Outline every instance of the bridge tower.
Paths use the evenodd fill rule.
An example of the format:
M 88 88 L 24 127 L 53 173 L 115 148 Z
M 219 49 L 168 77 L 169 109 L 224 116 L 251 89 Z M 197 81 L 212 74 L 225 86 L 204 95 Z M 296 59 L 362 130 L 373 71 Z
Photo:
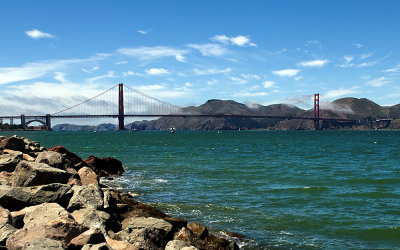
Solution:
M 320 126 L 319 125 L 319 94 L 317 93 L 318 94 L 314 94 L 314 130 L 319 130 Z
M 21 126 L 24 128 L 26 125 L 26 120 L 25 115 L 22 114 L 20 117 L 21 122 Z
M 46 128 L 47 130 L 51 130 L 51 115 L 50 114 L 46 114 Z
M 118 129 L 120 130 L 124 130 L 124 109 L 123 92 L 123 83 L 119 83 L 119 94 L 118 117 L 119 124 Z

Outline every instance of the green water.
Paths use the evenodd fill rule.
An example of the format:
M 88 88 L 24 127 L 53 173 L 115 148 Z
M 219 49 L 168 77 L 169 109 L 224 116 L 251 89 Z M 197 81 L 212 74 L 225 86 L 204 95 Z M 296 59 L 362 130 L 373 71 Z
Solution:
M 38 141 L 45 147 L 63 145 L 84 158 L 92 155 L 117 157 L 128 169 L 127 174 L 119 180 L 124 186 L 141 194 L 138 199 L 151 203 L 172 215 L 203 223 L 212 231 L 217 233 L 223 230 L 238 232 L 247 237 L 238 243 L 245 249 L 400 249 L 400 132 L 390 131 L 347 132 L 343 131 L 225 131 L 177 132 L 173 134 L 166 132 L 106 132 L 98 133 L 76 132 L 0 132 L 0 136 L 16 134 Z

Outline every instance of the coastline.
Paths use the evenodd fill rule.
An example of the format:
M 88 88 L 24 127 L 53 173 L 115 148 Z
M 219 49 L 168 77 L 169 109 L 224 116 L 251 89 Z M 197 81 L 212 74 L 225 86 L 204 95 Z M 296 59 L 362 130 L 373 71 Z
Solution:
M 209 233 L 206 227 L 195 222 L 189 222 L 185 219 L 172 217 L 153 207 L 137 201 L 128 193 L 103 185 L 100 181 L 100 177 L 109 178 L 116 175 L 122 175 L 124 170 L 120 161 L 113 158 L 99 158 L 92 156 L 84 160 L 60 145 L 47 150 L 38 143 L 30 141 L 21 137 L 0 137 L 0 230 L 1 234 L 0 245 L 12 249 L 33 249 L 43 247 L 55 247 L 55 249 L 140 249 L 240 249 L 236 243 Z

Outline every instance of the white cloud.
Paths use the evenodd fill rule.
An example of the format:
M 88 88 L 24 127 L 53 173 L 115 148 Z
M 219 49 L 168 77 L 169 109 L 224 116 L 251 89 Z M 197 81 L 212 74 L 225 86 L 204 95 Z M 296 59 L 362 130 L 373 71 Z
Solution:
M 219 83 L 219 80 L 213 79 L 209 81 L 207 81 L 207 83 L 210 87 L 211 86 L 216 84 Z
M 197 75 L 213 75 L 217 74 L 228 73 L 232 71 L 232 69 L 228 67 L 228 68 L 220 70 L 218 69 L 213 68 L 211 69 L 204 70 L 200 70 L 196 68 L 194 69 L 194 73 Z
M 110 78 L 114 78 L 116 77 L 115 72 L 116 71 L 108 71 L 107 74 L 101 75 L 95 77 L 89 78 L 88 77 L 87 82 L 92 83 L 101 79 Z
M 354 47 L 358 48 L 362 48 L 364 46 L 362 44 L 356 43 L 351 45 L 355 46 Z
M 66 74 L 62 72 L 55 72 L 55 74 L 54 79 L 59 81 L 63 83 L 67 82 L 66 78 L 65 77 Z
M 270 93 L 264 92 L 253 92 L 244 91 L 236 93 L 233 95 L 236 97 L 253 97 L 262 96 L 266 96 Z
M 360 60 L 364 60 L 372 56 L 374 54 L 372 53 L 366 53 L 368 54 L 364 54 L 360 55 Z
M 32 30 L 26 31 L 25 33 L 30 37 L 34 39 L 47 38 L 55 38 L 54 36 L 48 33 L 45 33 L 36 29 L 34 29 Z
M 169 71 L 163 68 L 153 68 L 149 69 L 146 69 L 145 72 L 149 75 L 162 75 L 169 74 Z
M 239 84 L 244 84 L 248 83 L 248 81 L 244 79 L 237 77 L 231 77 L 231 81 L 232 80 L 238 83 Z
M 137 32 L 143 35 L 145 35 L 149 32 L 142 30 L 138 30 Z
M 393 73 L 400 72 L 400 65 L 396 65 L 398 66 L 385 70 L 384 71 L 384 72 Z
M 264 81 L 262 84 L 264 88 L 269 88 L 273 87 L 276 83 L 277 82 L 271 81 Z
M 285 69 L 283 70 L 273 71 L 272 73 L 276 75 L 278 75 L 282 77 L 293 77 L 297 75 L 300 71 L 301 70 L 296 69 Z
M 327 92 L 322 96 L 325 98 L 336 98 L 352 94 L 359 92 L 357 91 L 358 87 L 352 87 L 354 88 L 346 89 L 341 88 L 336 90 L 332 90 Z
M 189 53 L 189 51 L 187 50 L 177 49 L 169 47 L 162 46 L 148 47 L 140 46 L 142 47 L 132 48 L 122 48 L 117 50 L 117 52 L 123 55 L 131 57 L 136 57 L 143 60 L 149 60 L 161 58 L 166 57 L 175 57 L 176 60 L 180 62 L 184 62 L 184 55 Z
M 329 60 L 314 60 L 312 61 L 307 61 L 301 62 L 298 64 L 299 66 L 308 67 L 321 67 L 327 64 L 328 62 L 329 64 Z
M 380 87 L 390 83 L 392 82 L 388 80 L 384 77 L 379 77 L 381 78 L 376 78 L 367 82 L 366 84 L 373 87 Z
M 224 47 L 218 44 L 188 44 L 187 46 L 191 48 L 193 48 L 199 50 L 202 55 L 205 56 L 221 56 L 227 54 L 229 51 Z
M 248 36 L 244 36 L 240 35 L 235 37 L 229 37 L 225 35 L 215 35 L 215 36 L 211 38 L 211 40 L 220 42 L 225 44 L 229 44 L 236 45 L 241 47 L 244 46 L 250 46 L 254 47 L 258 46 L 254 43 L 252 43 Z
M 258 80 L 262 78 L 258 75 L 256 74 L 241 74 L 242 77 L 249 80 L 250 79 L 254 79 Z

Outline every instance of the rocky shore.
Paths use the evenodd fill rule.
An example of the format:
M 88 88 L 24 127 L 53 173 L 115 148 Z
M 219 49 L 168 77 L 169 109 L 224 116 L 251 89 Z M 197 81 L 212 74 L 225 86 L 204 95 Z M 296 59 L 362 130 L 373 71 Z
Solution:
M 122 164 L 119 160 L 112 158 L 100 158 L 92 156 L 84 160 L 60 145 L 47 150 L 35 142 L 14 136 L 8 138 L 0 136 L 0 249 L 170 249 L 239 249 L 236 243 L 209 233 L 206 227 L 194 222 L 188 223 L 186 219 L 172 217 L 153 207 L 137 201 L 127 193 L 115 190 L 100 183 L 100 178 L 110 178 L 116 175 L 122 175 L 124 171 Z

